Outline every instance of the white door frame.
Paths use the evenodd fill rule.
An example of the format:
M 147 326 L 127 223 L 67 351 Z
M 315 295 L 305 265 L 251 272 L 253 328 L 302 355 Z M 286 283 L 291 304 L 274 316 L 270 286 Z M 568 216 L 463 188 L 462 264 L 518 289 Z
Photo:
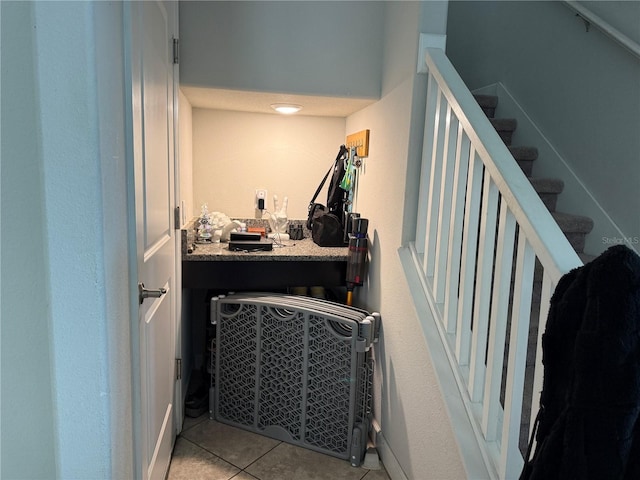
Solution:
M 176 233 L 175 237 L 176 263 L 174 279 L 176 283 L 175 302 L 176 308 L 175 317 L 176 321 L 175 328 L 175 352 L 176 358 L 182 359 L 182 244 L 181 233 L 182 219 L 186 213 L 180 209 L 175 219 L 175 225 Z M 173 101 L 174 109 L 173 114 L 174 156 L 174 194 L 175 202 L 174 211 L 179 207 L 181 198 L 180 181 L 180 161 L 179 126 L 179 64 L 174 62 L 173 67 Z M 175 393 L 174 404 L 176 435 L 181 432 L 184 407 L 183 403 L 182 380 L 177 377 L 175 385 Z M 173 34 L 175 40 L 179 39 L 179 13 L 177 3 L 174 3 L 175 7 Z M 187 374 L 183 369 L 181 373 L 182 377 Z

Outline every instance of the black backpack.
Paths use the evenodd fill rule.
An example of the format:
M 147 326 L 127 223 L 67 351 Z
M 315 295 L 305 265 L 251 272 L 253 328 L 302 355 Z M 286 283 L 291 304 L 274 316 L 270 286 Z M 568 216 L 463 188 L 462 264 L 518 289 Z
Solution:
M 347 159 L 348 151 L 345 145 L 341 145 L 334 163 L 322 180 L 309 204 L 308 211 L 307 228 L 312 231 L 312 237 L 315 243 L 321 246 L 344 246 L 344 211 L 347 192 L 339 186 L 345 174 L 345 163 Z M 326 206 L 315 201 L 330 174 L 332 175 L 328 190 Z
M 327 201 L 327 207 L 329 212 L 339 217 L 343 221 L 345 206 L 345 201 L 347 194 L 347 192 L 339 186 L 345 174 L 345 164 L 348 155 L 348 151 L 345 145 L 341 145 L 333 167 L 333 174 L 328 188 Z

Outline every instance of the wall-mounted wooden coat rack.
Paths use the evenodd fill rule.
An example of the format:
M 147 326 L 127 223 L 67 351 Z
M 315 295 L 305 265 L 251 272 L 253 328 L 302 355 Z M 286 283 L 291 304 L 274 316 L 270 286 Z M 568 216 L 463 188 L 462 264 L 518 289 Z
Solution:
M 347 135 L 345 145 L 348 148 L 357 147 L 357 155 L 360 157 L 368 157 L 369 141 L 369 128 L 349 135 Z

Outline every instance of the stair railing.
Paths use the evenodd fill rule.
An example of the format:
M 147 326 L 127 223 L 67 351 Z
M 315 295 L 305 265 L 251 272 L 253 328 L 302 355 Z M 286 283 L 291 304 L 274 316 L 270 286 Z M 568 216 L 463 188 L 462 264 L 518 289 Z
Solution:
M 466 414 L 464 421 L 470 422 L 486 469 L 494 479 L 517 478 L 523 466 L 523 457 L 519 446 L 522 424 L 528 439 L 533 418 L 522 418 L 523 401 L 532 417 L 537 413 L 542 374 L 540 337 L 544 329 L 551 294 L 562 275 L 581 265 L 581 261 L 480 107 L 442 50 L 427 48 L 428 83 L 423 151 L 415 242 L 409 249 L 456 382 Z M 536 258 L 543 269 L 539 317 L 533 320 L 539 322 L 533 395 L 523 396 L 534 281 Z M 459 419 L 453 419 L 454 430 Z
M 587 29 L 592 25 L 598 29 L 628 51 L 637 58 L 640 58 L 640 45 L 607 22 L 588 8 L 576 1 L 570 0 L 566 0 L 562 3 L 575 12 L 577 16 L 583 20 Z

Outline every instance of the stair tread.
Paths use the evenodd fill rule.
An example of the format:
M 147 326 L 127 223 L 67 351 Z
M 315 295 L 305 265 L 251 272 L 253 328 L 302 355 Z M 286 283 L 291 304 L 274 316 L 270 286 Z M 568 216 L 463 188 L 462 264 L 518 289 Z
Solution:
M 493 126 L 497 131 L 514 131 L 517 127 L 517 120 L 513 118 L 491 118 L 489 119 Z
M 498 102 L 498 97 L 494 95 L 482 95 L 478 94 L 473 96 L 481 107 L 495 108 L 497 106 Z
M 564 187 L 564 183 L 561 179 L 553 178 L 542 178 L 528 177 L 537 193 L 553 193 L 558 194 L 562 192 Z
M 514 158 L 519 161 L 535 161 L 538 157 L 538 150 L 536 147 L 526 146 L 508 146 L 509 150 Z
M 588 233 L 593 229 L 594 223 L 592 219 L 588 217 L 577 215 L 561 212 L 551 212 L 552 215 L 564 233 Z

